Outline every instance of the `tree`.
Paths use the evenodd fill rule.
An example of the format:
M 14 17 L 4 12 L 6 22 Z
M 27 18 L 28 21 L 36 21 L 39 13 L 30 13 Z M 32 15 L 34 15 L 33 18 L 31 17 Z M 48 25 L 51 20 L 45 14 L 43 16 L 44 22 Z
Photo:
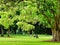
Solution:
M 23 3 L 21 3 L 21 5 L 19 7 L 20 7 L 20 15 L 18 16 L 18 19 L 19 21 L 17 23 L 19 23 L 20 21 L 21 25 L 20 26 L 23 24 L 23 26 L 21 27 L 22 28 L 22 30 L 32 30 L 31 28 L 33 28 L 34 24 L 36 24 L 38 22 L 38 17 L 36 13 L 37 12 L 37 7 L 36 6 L 38 5 L 36 3 L 35 1 L 27 0 L 27 1 L 25 0 L 23 1 Z M 21 6 L 21 5 L 23 5 Z M 33 25 L 31 26 L 31 25 Z M 33 9 L 34 8 L 34 9 Z M 22 22 L 22 23 L 21 22 Z M 25 26 L 26 25 L 26 26 Z M 19 26 L 18 27 L 19 27 Z M 24 28 L 23 28 L 24 27 Z
M 59 7 L 60 9 L 59 3 L 60 5 L 59 0 L 58 1 L 57 3 L 57 0 L 43 0 L 45 1 L 41 0 L 43 1 L 40 0 L 40 3 L 38 2 L 36 2 L 40 5 L 37 5 L 38 7 L 37 6 L 38 10 L 39 15 L 38 13 L 40 19 L 40 23 L 42 23 L 46 26 L 51 28 L 52 31 L 53 41 L 60 41 L 60 35 L 59 37 L 60 33 L 60 18 L 59 20 L 60 16 L 59 11 L 60 10 Z M 39 6 L 40 6 L 40 7 L 39 8 Z M 58 10 L 57 11 L 57 9 L 58 9 Z M 38 0 L 38 1 L 39 1 L 39 0 Z
M 3 27 L 1 23 L 2 23 L 2 19 L 0 19 L 0 23 L 1 31 L 1 37 L 4 37 L 4 32 Z
M 18 22 L 17 24 L 19 29 L 20 28 L 23 30 L 21 31 L 25 31 L 29 32 L 29 31 L 34 29 L 35 27 L 32 25 L 25 22 Z
M 7 31 L 8 34 L 8 38 L 10 35 L 10 27 L 13 23 L 13 20 L 9 18 L 9 14 L 10 15 L 8 11 L 8 13 L 6 12 L 1 12 L 1 16 L 0 20 L 1 18 L 0 22 L 2 26 L 4 26 L 5 29 L 8 29 L 8 33 Z M 2 27 L 2 29 L 3 29 L 3 28 Z M 2 31 L 2 33 L 3 33 L 3 32 Z

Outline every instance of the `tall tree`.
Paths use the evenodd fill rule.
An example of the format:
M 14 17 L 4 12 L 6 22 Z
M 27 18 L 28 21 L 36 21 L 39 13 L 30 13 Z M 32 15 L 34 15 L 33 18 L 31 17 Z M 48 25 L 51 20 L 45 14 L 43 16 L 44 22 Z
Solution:
M 60 41 L 60 13 L 59 14 L 60 6 L 59 5 L 60 5 L 60 3 L 59 3 L 60 1 L 59 0 L 38 0 L 39 2 L 37 2 L 39 5 L 38 5 L 38 12 L 39 14 L 38 14 L 40 19 L 40 23 L 42 23 L 48 27 L 50 27 L 52 31 L 53 41 Z M 58 1 L 58 2 L 57 1 Z M 40 3 L 39 3 L 40 2 Z M 39 6 L 40 6 L 40 7 Z

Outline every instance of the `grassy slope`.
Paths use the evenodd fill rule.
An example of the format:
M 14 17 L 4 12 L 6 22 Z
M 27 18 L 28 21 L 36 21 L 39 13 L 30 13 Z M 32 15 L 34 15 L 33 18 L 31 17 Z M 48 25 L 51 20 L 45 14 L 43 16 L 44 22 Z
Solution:
M 42 41 L 51 39 L 51 36 L 40 35 L 38 39 L 35 38 L 30 36 L 22 36 L 18 35 L 20 36 L 15 35 L 17 36 L 11 36 L 10 38 L 4 37 L 5 38 L 0 37 L 0 45 L 60 45 L 60 43 L 58 42 L 42 42 Z

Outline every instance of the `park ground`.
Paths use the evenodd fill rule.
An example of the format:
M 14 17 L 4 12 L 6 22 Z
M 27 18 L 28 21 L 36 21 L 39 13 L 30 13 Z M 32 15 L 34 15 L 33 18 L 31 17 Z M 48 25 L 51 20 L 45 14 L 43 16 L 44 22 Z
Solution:
M 0 37 L 0 45 L 60 45 L 60 42 L 46 42 L 46 40 L 51 40 L 52 38 L 52 36 L 50 35 L 39 35 L 39 38 L 34 38 L 33 36 L 23 35 L 11 35 L 11 37 Z

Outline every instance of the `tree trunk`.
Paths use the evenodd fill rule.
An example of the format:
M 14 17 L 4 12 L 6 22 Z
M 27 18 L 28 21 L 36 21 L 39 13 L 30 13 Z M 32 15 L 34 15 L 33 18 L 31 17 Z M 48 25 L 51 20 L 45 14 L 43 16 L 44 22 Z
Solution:
M 60 31 L 58 29 L 57 31 L 57 38 L 56 36 L 58 42 L 59 40 L 60 42 Z
M 23 29 L 22 31 L 22 35 L 25 35 L 25 31 Z
M 54 30 L 53 28 L 51 29 L 53 38 L 52 41 L 55 41 L 55 37 Z
M 34 35 L 34 31 L 32 29 L 32 35 Z
M 51 40 L 56 41 L 60 41 L 60 30 L 58 30 L 52 29 L 52 33 L 53 39 Z
M 1 37 L 4 37 L 4 32 L 1 26 Z
M 10 36 L 10 27 L 7 33 L 8 35 L 9 38 Z

